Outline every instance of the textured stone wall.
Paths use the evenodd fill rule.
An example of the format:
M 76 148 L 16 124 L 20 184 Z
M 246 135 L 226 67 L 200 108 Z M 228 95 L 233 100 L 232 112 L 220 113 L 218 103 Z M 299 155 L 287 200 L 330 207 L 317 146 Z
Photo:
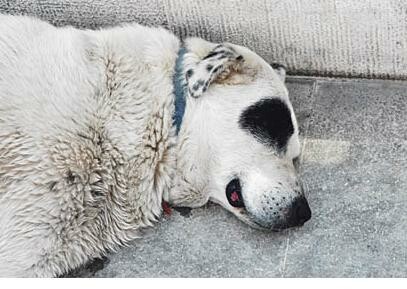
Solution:
M 242 0 L 217 1 L 213 0 L 188 1 L 184 0 L 153 0 L 147 1 L 129 0 L 0 0 L 0 13 L 34 15 L 58 25 L 72 25 L 83 28 L 95 28 L 133 21 L 150 25 L 163 25 L 181 37 L 190 36 L 199 36 L 212 41 L 227 41 L 246 46 L 252 49 L 270 62 L 279 62 L 285 64 L 291 74 L 380 78 L 407 79 L 407 1 L 401 0 L 277 0 L 252 1 Z

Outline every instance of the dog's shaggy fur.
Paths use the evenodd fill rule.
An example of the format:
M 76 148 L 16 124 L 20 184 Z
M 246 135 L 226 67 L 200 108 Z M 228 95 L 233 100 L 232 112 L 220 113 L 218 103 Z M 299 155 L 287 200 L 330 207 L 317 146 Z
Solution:
M 102 31 L 81 31 L 71 28 L 57 28 L 35 19 L 2 17 L 0 21 L 1 30 L 0 43 L 0 129 L 0 229 L 0 276 L 55 276 L 86 261 L 135 238 L 139 229 L 152 224 L 161 213 L 162 195 L 169 190 L 174 168 L 174 130 L 172 126 L 173 97 L 172 77 L 174 64 L 180 42 L 166 30 L 133 25 Z
M 277 220 L 271 213 L 264 215 L 261 205 L 271 198 L 262 196 L 270 187 L 287 192 L 279 203 L 288 205 L 300 193 L 291 161 L 299 154 L 298 130 L 284 84 L 273 69 L 252 52 L 242 47 L 229 45 L 224 47 L 198 39 L 190 39 L 185 43 L 190 52 L 184 57 L 186 77 L 190 95 L 199 99 L 188 97 L 184 123 L 177 138 L 172 121 L 174 102 L 172 78 L 180 42 L 173 34 L 161 28 L 148 28 L 135 24 L 98 31 L 84 31 L 69 27 L 57 28 L 38 20 L 25 17 L 0 16 L 0 276 L 57 276 L 136 238 L 141 228 L 151 225 L 160 216 L 162 199 L 193 207 L 202 205 L 210 199 L 220 204 L 248 223 L 271 227 Z M 263 96 L 278 96 L 284 116 L 291 126 L 276 149 L 271 149 L 275 140 L 271 134 L 265 143 L 250 114 L 239 122 L 239 114 Z M 238 191 L 247 208 L 232 205 L 223 190 L 233 177 L 236 190 L 238 176 L 245 180 L 241 185 L 249 188 L 259 184 L 261 190 L 252 195 Z M 227 154 L 218 147 L 223 143 L 223 150 L 231 148 L 220 139 L 224 134 L 219 127 L 229 130 L 239 141 L 235 150 L 250 157 L 241 161 L 238 153 Z M 274 170 L 276 178 L 271 181 L 262 176 L 262 170 L 245 172 L 244 167 L 252 167 L 257 163 L 269 173 Z M 265 167 L 264 158 L 281 165 Z M 209 104 L 199 98 L 204 93 Z

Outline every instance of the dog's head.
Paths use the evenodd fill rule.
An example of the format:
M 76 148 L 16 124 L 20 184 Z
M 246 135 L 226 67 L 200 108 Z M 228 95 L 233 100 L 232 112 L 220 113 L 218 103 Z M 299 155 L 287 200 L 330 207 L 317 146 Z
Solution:
M 175 206 L 199 207 L 209 200 L 221 205 L 245 222 L 255 227 L 277 230 L 289 227 L 301 225 L 311 217 L 311 212 L 298 179 L 294 163 L 300 154 L 300 148 L 297 123 L 284 81 L 285 77 L 285 69 L 280 66 L 273 67 L 247 48 L 230 44 L 219 45 L 195 38 L 186 41 L 187 52 L 183 58 L 185 81 L 188 88 L 187 104 L 183 122 L 179 135 L 175 185 L 170 193 L 169 200 Z

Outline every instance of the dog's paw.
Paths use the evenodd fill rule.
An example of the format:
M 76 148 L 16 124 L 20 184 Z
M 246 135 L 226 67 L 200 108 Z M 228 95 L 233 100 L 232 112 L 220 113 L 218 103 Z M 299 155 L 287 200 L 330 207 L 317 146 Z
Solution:
M 239 54 L 231 47 L 225 44 L 217 45 L 217 46 L 199 62 L 186 68 L 186 74 L 185 76 L 187 83 L 189 95 L 195 98 L 200 97 L 208 88 L 211 83 L 216 79 L 222 79 L 227 77 L 231 72 L 231 70 L 237 70 L 239 65 L 244 61 L 243 56 Z

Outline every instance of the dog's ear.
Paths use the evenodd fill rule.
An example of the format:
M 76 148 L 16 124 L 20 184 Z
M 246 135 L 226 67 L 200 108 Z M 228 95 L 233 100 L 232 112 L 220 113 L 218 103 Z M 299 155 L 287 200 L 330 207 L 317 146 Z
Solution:
M 201 96 L 209 87 L 212 83 L 227 84 L 227 85 L 248 83 L 254 79 L 254 73 L 245 66 L 245 61 L 244 56 L 239 53 L 231 44 L 215 44 L 199 39 L 194 39 L 189 41 L 188 53 L 185 54 L 184 61 L 185 77 L 189 93 L 192 97 L 197 98 Z M 196 45 L 196 42 L 201 42 L 199 46 Z
M 283 82 L 285 82 L 286 74 L 286 67 L 284 65 L 277 63 L 272 63 L 271 66 L 278 75 Z

